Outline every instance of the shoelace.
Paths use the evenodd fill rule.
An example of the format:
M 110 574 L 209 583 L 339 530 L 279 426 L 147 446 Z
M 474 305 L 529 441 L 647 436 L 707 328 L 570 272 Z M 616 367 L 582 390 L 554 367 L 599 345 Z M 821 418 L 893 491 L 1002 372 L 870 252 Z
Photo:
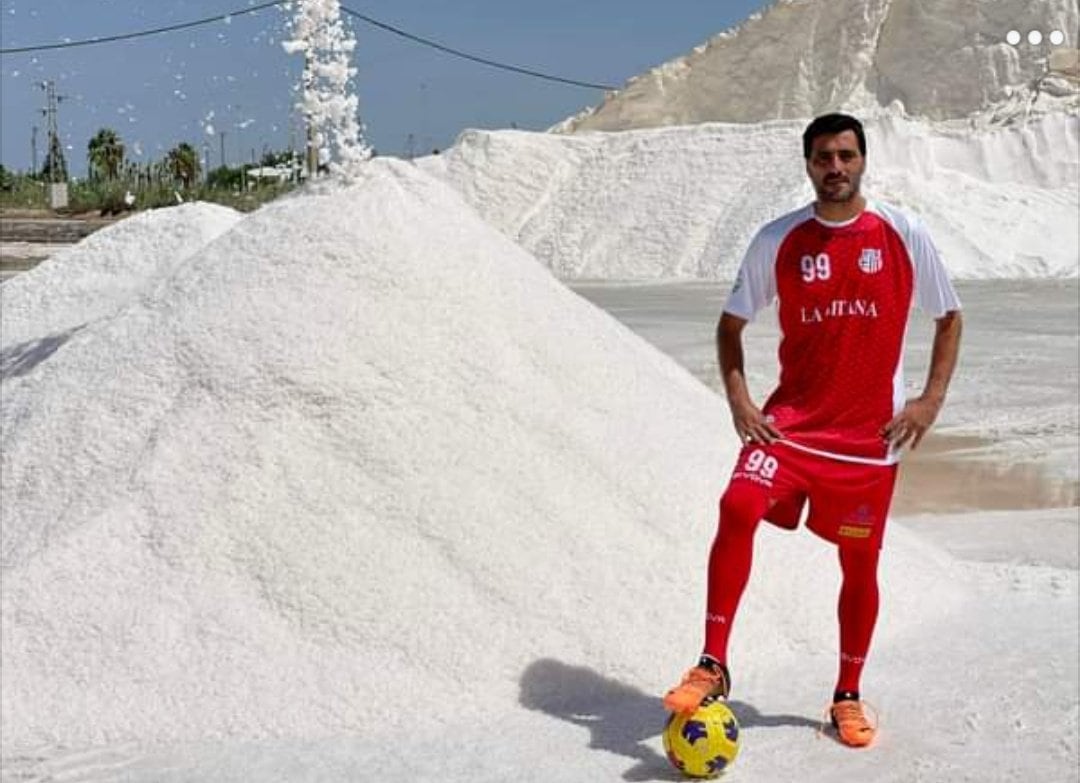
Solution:
M 846 703 L 842 702 L 828 705 L 824 711 L 821 723 L 816 736 L 820 739 L 832 725 L 832 710 L 837 707 L 839 715 L 836 723 L 842 723 L 841 718 L 861 718 L 867 727 L 876 731 L 880 723 L 880 713 L 875 706 L 866 701 L 861 700 L 857 702 Z M 861 708 L 869 712 L 872 719 L 868 719 L 865 713 Z
M 704 682 L 715 683 L 722 680 L 722 675 L 718 673 L 712 673 L 698 667 L 694 667 L 688 671 L 685 677 L 685 682 Z
M 700 683 L 708 686 L 710 690 L 719 686 L 721 691 L 726 690 L 726 680 L 722 672 L 718 671 L 714 673 L 703 669 L 699 667 L 695 667 L 688 671 L 683 680 L 683 684 L 696 684 Z

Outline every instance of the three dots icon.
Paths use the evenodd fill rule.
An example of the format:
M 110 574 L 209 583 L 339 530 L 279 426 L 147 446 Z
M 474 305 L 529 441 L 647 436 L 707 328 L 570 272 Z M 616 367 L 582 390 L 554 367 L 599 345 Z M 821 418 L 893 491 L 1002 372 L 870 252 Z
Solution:
M 1063 44 L 1065 40 L 1064 33 L 1060 30 L 1053 30 L 1047 35 L 1047 39 L 1052 46 L 1059 46 Z M 1019 45 L 1023 39 L 1022 34 L 1016 30 L 1009 30 L 1005 37 L 1006 42 L 1014 46 Z M 1032 45 L 1040 45 L 1043 41 L 1043 33 L 1038 30 L 1030 30 L 1027 35 L 1027 42 Z

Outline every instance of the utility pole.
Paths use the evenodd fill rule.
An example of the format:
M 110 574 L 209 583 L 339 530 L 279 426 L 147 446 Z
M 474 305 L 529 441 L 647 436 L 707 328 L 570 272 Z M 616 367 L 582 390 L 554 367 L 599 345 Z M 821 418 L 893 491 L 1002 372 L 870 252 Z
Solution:
M 32 164 L 31 173 L 32 177 L 37 175 L 38 164 L 37 163 L 37 144 L 38 126 L 32 126 L 31 147 L 31 160 Z
M 67 171 L 58 131 L 58 106 L 63 97 L 57 94 L 55 84 L 51 79 L 40 83 L 41 88 L 46 92 L 46 106 L 42 111 L 46 118 L 48 141 L 48 163 L 46 177 L 48 184 L 49 202 L 52 209 L 66 208 L 68 204 L 67 181 Z
M 49 182 L 66 182 L 67 173 L 58 131 L 58 104 L 65 98 L 56 93 L 55 82 L 48 80 L 40 83 L 40 87 L 46 92 L 46 107 L 41 110 L 42 114 L 46 117 L 46 129 L 48 141 L 48 167 L 47 176 Z
M 223 131 L 219 131 L 220 149 L 220 164 L 223 169 L 226 165 L 225 160 L 225 131 L 221 130 Z

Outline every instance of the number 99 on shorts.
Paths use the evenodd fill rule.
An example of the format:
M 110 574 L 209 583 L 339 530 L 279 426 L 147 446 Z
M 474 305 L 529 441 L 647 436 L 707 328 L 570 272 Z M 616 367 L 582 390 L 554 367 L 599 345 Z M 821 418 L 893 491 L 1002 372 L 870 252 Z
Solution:
M 774 456 L 762 449 L 758 448 L 750 451 L 744 457 L 740 469 L 736 471 L 737 475 L 770 485 L 779 467 L 779 460 Z

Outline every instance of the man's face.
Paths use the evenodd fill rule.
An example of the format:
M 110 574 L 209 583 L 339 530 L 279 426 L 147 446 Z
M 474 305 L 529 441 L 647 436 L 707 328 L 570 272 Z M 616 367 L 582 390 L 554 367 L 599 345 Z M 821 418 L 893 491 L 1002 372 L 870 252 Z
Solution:
M 807 173 L 813 183 L 819 202 L 842 203 L 850 201 L 859 194 L 861 178 L 865 167 L 865 158 L 861 155 L 856 134 L 850 129 L 837 134 L 819 136 L 813 140 L 810 157 L 806 163 Z

